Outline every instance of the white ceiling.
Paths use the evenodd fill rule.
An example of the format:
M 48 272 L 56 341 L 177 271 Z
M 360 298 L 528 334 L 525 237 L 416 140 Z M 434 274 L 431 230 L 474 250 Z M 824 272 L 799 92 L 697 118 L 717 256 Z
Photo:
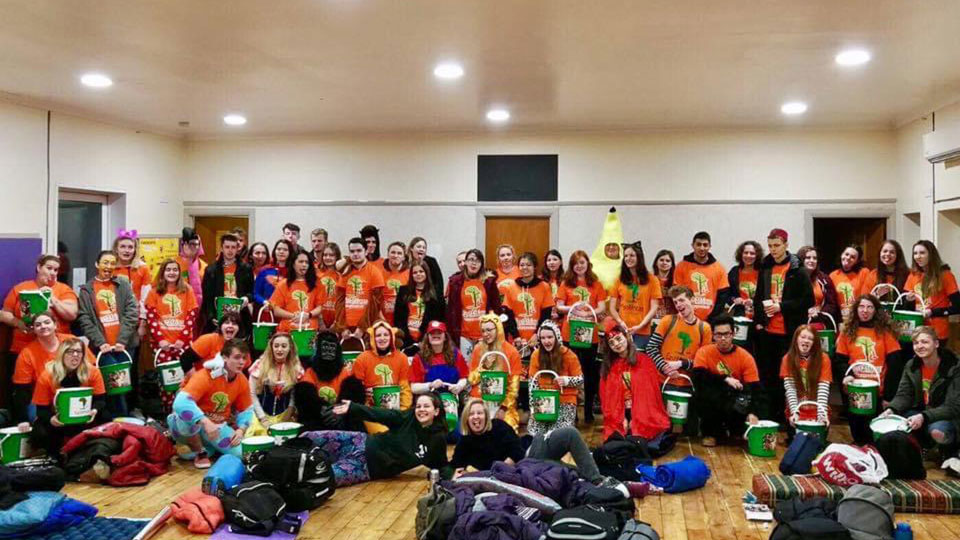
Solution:
M 960 0 L 626 0 L 622 1 L 546 0 L 2 0 L 0 14 L 0 98 L 155 131 L 194 137 L 385 131 L 487 130 L 484 113 L 491 104 L 507 105 L 514 117 L 505 130 L 640 129 L 801 125 L 857 127 L 894 125 L 960 98 Z M 851 70 L 835 66 L 833 56 L 850 44 L 868 47 L 875 58 L 866 66 Z M 431 75 L 434 63 L 443 59 L 460 59 L 467 73 L 460 81 L 441 83 Z M 106 91 L 91 91 L 77 83 L 80 73 L 96 69 L 112 75 L 116 85 Z M 811 109 L 801 120 L 783 118 L 779 104 L 790 99 L 807 100 Z M 247 114 L 250 123 L 240 129 L 224 127 L 221 116 L 234 110 Z

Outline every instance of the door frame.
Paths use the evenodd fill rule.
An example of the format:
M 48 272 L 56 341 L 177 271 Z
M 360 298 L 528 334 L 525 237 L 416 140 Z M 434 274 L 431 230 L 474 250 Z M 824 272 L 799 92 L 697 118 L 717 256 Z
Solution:
M 72 187 L 66 184 L 59 184 L 51 192 L 48 204 L 51 211 L 47 231 L 45 251 L 55 253 L 58 239 L 59 204 L 60 200 L 101 203 L 102 207 L 101 249 L 110 249 L 117 230 L 126 227 L 126 193 L 76 187 Z
M 194 227 L 196 217 L 220 217 L 225 216 L 246 217 L 248 221 L 247 239 L 249 244 L 254 237 L 254 232 L 256 229 L 255 209 L 250 207 L 184 207 L 184 227 Z
M 521 205 L 500 206 L 486 205 L 476 207 L 477 224 L 476 229 L 476 246 L 486 246 L 486 217 L 549 217 L 549 245 L 555 249 L 559 244 L 559 208 L 552 202 L 550 206 L 525 204 Z
M 887 238 L 902 241 L 898 236 L 898 231 L 896 215 L 896 205 L 892 204 L 889 208 L 865 209 L 804 209 L 804 237 L 807 243 L 812 245 L 814 241 L 814 218 L 880 218 L 886 220 L 886 228 Z M 799 249 L 800 245 L 793 246 L 794 250 Z

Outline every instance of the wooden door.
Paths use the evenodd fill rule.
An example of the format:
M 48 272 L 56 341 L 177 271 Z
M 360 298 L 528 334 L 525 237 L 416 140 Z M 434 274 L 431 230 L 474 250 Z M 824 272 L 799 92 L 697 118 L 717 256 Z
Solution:
M 880 249 L 886 237 L 886 218 L 814 218 L 814 241 L 818 251 L 821 269 L 828 273 L 839 267 L 839 256 L 847 246 L 852 244 L 861 246 L 864 251 L 864 265 L 869 268 L 876 268 L 879 262 L 878 257 Z M 801 246 L 793 246 L 794 251 Z
M 535 254 L 542 265 L 543 256 L 550 248 L 550 217 L 535 217 L 491 216 L 486 218 L 486 239 L 484 252 L 487 266 L 492 269 L 497 268 L 497 259 L 496 248 L 502 244 L 511 244 L 515 249 L 517 257 L 524 252 L 529 251 Z
M 195 216 L 195 229 L 199 235 L 205 252 L 202 259 L 209 264 L 215 260 L 219 252 L 220 238 L 236 227 L 240 227 L 247 231 L 249 239 L 249 218 L 245 216 Z

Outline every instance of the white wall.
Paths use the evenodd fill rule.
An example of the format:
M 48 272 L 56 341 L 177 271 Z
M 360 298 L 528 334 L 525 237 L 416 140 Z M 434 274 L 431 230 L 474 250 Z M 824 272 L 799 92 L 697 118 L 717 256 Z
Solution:
M 16 106 L 0 102 L 0 193 L 0 213 L 3 217 L 3 228 L 2 233 L 40 237 L 46 233 L 46 147 L 47 115 L 45 111 Z

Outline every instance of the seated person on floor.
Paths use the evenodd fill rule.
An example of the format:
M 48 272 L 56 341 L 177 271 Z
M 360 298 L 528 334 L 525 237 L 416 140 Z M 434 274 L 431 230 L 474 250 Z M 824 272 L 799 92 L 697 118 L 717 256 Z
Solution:
M 780 375 L 783 379 L 786 401 L 786 416 L 792 429 L 795 429 L 797 421 L 824 421 L 829 427 L 829 398 L 832 379 L 831 361 L 828 355 L 821 350 L 821 343 L 812 327 L 808 325 L 801 325 L 796 330 L 787 353 L 782 359 Z M 805 402 L 815 402 L 817 407 L 803 406 Z
M 698 350 L 694 362 L 693 376 L 696 393 L 694 401 L 701 421 L 702 445 L 709 447 L 716 446 L 717 439 L 725 436 L 740 437 L 744 431 L 746 422 L 753 424 L 758 422 L 764 399 L 755 360 L 747 351 L 733 343 L 734 327 L 732 318 L 727 314 L 720 314 L 712 322 L 713 343 Z
M 440 321 L 431 321 L 427 327 L 425 335 L 420 344 L 420 352 L 412 359 L 410 379 L 412 390 L 416 395 L 431 392 L 449 392 L 457 396 L 461 394 L 467 386 L 468 367 L 462 354 L 454 345 L 452 340 L 446 332 L 446 325 Z
M 396 347 L 397 340 L 395 331 L 385 320 L 378 320 L 372 324 L 368 331 L 371 348 L 359 355 L 353 365 L 353 375 L 363 383 L 367 391 L 367 403 L 374 406 L 396 410 L 408 410 L 412 403 L 412 395 L 409 380 L 409 362 L 405 354 Z M 393 387 L 390 392 L 378 393 L 381 401 L 375 404 L 373 400 L 375 387 Z
M 182 388 L 175 399 L 172 413 L 168 418 L 168 425 L 172 436 L 177 443 L 187 445 L 191 451 L 180 456 L 184 459 L 193 459 L 197 468 L 208 468 L 210 464 L 209 454 L 221 453 L 241 456 L 240 442 L 254 417 L 254 407 L 247 378 L 241 371 L 249 352 L 246 343 L 234 338 L 225 344 L 221 352 L 223 366 L 199 369 Z M 235 427 L 228 424 L 235 413 Z
M 191 343 L 189 347 L 180 355 L 181 366 L 185 375 L 185 381 L 197 370 L 201 369 L 204 362 L 213 359 L 218 355 L 226 342 L 238 337 L 242 322 L 240 315 L 235 312 L 226 312 L 222 316 L 216 331 L 201 335 Z
M 295 397 L 294 388 L 300 381 L 316 387 L 314 372 L 304 370 L 297 353 L 297 347 L 289 333 L 276 333 L 269 339 L 266 349 L 258 360 L 251 365 L 249 372 L 249 384 L 255 415 L 246 436 L 266 435 L 269 427 L 274 423 L 292 421 L 296 419 Z
M 519 424 L 519 415 L 517 409 L 520 376 L 523 369 L 519 353 L 515 347 L 507 341 L 502 320 L 499 315 L 488 313 L 480 318 L 481 339 L 473 348 L 469 365 L 470 369 L 468 380 L 473 387 L 470 396 L 479 398 L 483 395 L 502 395 L 501 401 L 490 400 L 485 402 L 495 417 L 504 421 L 516 430 Z M 491 371 L 507 373 L 506 380 L 495 377 L 484 377 L 483 373 Z
M 583 372 L 576 354 L 563 344 L 560 326 L 549 320 L 542 323 L 537 333 L 537 346 L 530 358 L 529 371 L 530 378 L 540 370 L 553 371 L 558 376 L 542 375 L 538 379 L 539 388 L 546 390 L 560 390 L 558 418 L 555 422 L 540 422 L 535 417 L 532 413 L 527 427 L 528 434 L 537 435 L 566 426 L 574 426 L 577 414 L 577 399 L 579 390 L 584 384 Z M 531 410 L 535 412 L 542 404 L 531 401 Z

